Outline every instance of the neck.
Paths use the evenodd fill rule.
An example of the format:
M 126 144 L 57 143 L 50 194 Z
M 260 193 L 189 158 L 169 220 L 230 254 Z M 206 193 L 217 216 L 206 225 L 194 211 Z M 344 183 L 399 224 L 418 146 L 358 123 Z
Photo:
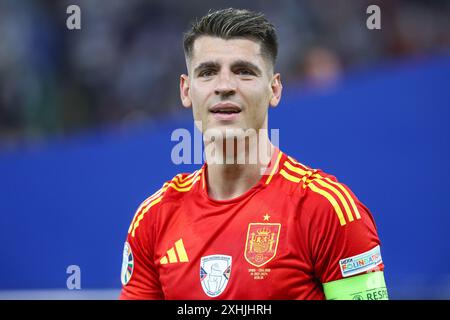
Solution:
M 254 137 L 250 136 L 244 139 L 245 143 L 241 143 L 241 147 L 236 139 L 231 139 L 214 142 L 205 143 L 205 151 L 209 149 L 214 149 L 214 152 L 205 152 L 208 166 L 207 173 L 207 179 L 208 193 L 211 198 L 218 200 L 225 200 L 238 197 L 243 194 L 255 185 L 260 180 L 266 169 L 273 155 L 275 148 L 266 135 Z M 215 152 L 220 149 L 222 152 Z

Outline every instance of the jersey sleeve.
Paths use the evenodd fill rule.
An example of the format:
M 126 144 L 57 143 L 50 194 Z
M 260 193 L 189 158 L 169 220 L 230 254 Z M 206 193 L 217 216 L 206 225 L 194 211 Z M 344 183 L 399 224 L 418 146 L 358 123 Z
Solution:
M 123 253 L 123 259 L 121 276 L 122 286 L 120 297 L 121 300 L 140 299 L 138 300 L 151 299 L 164 299 L 164 295 L 160 284 L 157 270 L 153 259 L 154 245 L 155 214 L 159 207 L 154 202 L 161 198 L 149 198 L 139 207 L 131 223 L 126 240 Z
M 380 242 L 377 232 L 375 222 L 371 213 L 367 207 L 363 205 L 347 186 L 338 182 L 334 179 L 327 179 L 316 183 L 312 183 L 308 193 L 311 214 L 310 218 L 309 241 L 312 260 L 314 264 L 314 272 L 317 279 L 324 284 L 384 270 L 384 265 L 381 257 Z

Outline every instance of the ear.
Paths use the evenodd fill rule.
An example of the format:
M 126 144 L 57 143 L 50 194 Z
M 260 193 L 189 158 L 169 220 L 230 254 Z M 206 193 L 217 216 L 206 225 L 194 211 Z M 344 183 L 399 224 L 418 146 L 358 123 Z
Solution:
M 270 106 L 275 107 L 277 106 L 281 99 L 282 90 L 281 77 L 280 73 L 278 73 L 273 76 L 271 84 L 272 96 L 270 100 Z
M 192 102 L 190 96 L 190 85 L 189 78 L 186 74 L 182 74 L 180 77 L 180 96 L 182 103 L 183 107 L 189 108 L 192 106 Z

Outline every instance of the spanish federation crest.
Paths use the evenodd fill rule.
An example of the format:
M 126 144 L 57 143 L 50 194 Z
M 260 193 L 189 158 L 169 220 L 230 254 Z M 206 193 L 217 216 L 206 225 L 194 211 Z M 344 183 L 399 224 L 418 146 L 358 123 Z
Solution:
M 133 272 L 134 266 L 134 261 L 132 251 L 130 246 L 128 242 L 125 242 L 123 253 L 123 257 L 121 273 L 121 281 L 124 286 L 128 283 L 131 278 Z
M 271 261 L 275 257 L 277 250 L 281 226 L 279 223 L 249 223 L 248 228 L 245 252 L 245 258 L 252 266 L 260 267 Z
M 216 297 L 220 295 L 225 289 L 227 285 L 230 278 L 231 273 L 232 257 L 225 255 L 210 255 L 201 258 L 200 267 L 200 279 L 202 287 L 206 295 L 210 297 Z

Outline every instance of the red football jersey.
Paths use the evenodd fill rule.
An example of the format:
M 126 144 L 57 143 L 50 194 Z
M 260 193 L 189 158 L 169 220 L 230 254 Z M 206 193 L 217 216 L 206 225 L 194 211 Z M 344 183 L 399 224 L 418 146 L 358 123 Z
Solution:
M 206 182 L 207 165 L 191 174 L 180 174 L 164 184 L 162 188 L 142 203 L 136 213 L 130 226 L 124 252 L 121 299 L 325 299 L 322 284 L 364 272 L 384 269 L 379 250 L 380 243 L 373 218 L 369 211 L 344 184 L 338 182 L 335 177 L 303 165 L 277 149 L 267 172 L 256 185 L 239 197 L 228 200 L 215 200 L 208 197 Z M 351 257 L 358 257 L 358 261 L 353 261 Z

